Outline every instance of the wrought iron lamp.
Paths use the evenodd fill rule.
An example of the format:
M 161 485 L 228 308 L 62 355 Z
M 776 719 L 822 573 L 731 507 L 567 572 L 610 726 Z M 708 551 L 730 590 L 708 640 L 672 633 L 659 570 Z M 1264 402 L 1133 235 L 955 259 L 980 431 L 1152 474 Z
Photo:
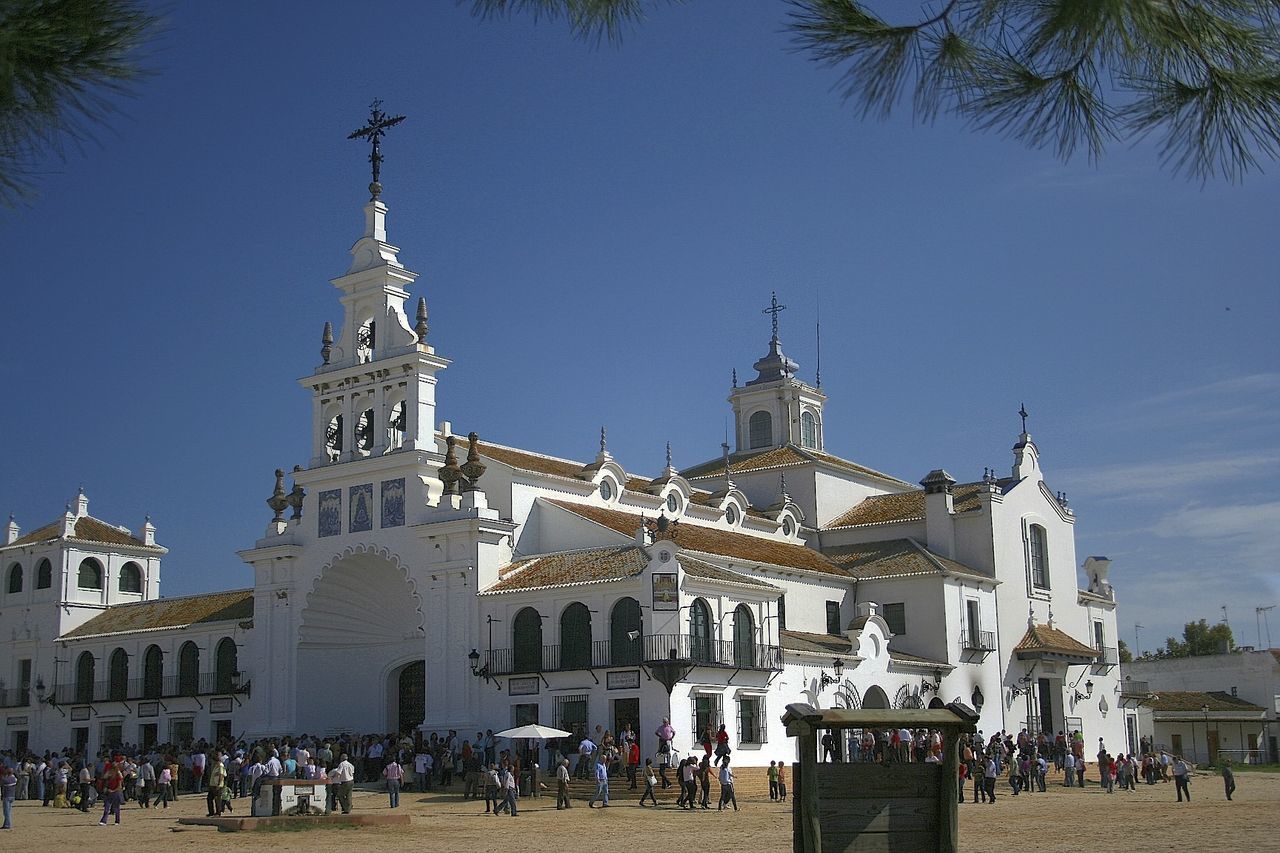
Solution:
M 1085 692 L 1081 693 L 1078 689 L 1074 691 L 1074 701 L 1078 703 L 1092 697 L 1094 686 L 1093 680 L 1087 680 L 1085 684 Z
M 838 683 L 842 675 L 844 665 L 842 659 L 836 658 L 833 662 L 832 667 L 834 672 L 834 676 L 828 674 L 824 671 L 820 677 L 820 689 L 824 689 L 828 686 Z

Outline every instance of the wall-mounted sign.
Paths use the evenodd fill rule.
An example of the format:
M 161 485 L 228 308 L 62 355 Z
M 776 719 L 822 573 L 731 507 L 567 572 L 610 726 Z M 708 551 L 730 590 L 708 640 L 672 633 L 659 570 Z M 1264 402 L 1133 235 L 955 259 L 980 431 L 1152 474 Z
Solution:
M 349 487 L 349 532 L 363 532 L 372 530 L 373 504 L 373 490 L 372 483 Z
M 611 671 L 606 674 L 606 685 L 608 690 L 627 689 L 637 689 L 640 685 L 640 674 L 639 670 L 627 670 L 623 671 Z
M 158 716 L 159 710 L 159 702 L 153 701 L 148 702 L 139 702 L 137 706 L 137 713 L 139 717 L 154 717 Z
M 653 611 L 671 611 L 678 610 L 678 598 L 677 577 L 676 573 L 652 573 Z
M 512 696 L 533 695 L 540 693 L 540 680 L 538 676 L 523 676 L 521 677 L 513 677 L 508 679 L 508 694 Z
M 77 708 L 72 708 L 70 714 L 70 719 L 73 721 L 85 721 L 90 719 L 91 712 L 89 707 L 79 707 Z
M 6 719 L 7 726 L 26 726 L 28 723 L 28 716 L 11 716 Z
M 212 698 L 209 703 L 209 707 L 210 713 L 230 713 L 232 710 L 232 699 L 228 697 Z

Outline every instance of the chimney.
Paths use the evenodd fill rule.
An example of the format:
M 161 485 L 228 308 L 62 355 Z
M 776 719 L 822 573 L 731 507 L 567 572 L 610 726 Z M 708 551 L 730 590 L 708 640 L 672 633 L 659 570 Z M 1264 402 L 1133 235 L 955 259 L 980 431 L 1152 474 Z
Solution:
M 151 546 L 155 546 L 155 527 L 152 525 L 149 514 L 145 519 L 144 524 L 141 529 L 140 536 L 144 545 Z
M 929 549 L 940 556 L 953 559 L 955 555 L 954 540 L 954 506 L 952 490 L 956 481 L 943 469 L 935 469 L 919 482 L 925 491 L 926 541 Z
M 71 505 L 67 503 L 63 521 L 63 527 L 61 535 L 64 538 L 75 536 L 75 528 L 77 520 L 76 514 L 72 512 Z
M 10 514 L 6 532 L 6 545 L 10 545 L 19 538 L 20 529 L 15 520 L 14 516 Z
M 75 513 L 77 518 L 87 517 L 88 513 L 88 500 L 85 494 L 82 485 L 78 491 L 75 503 Z

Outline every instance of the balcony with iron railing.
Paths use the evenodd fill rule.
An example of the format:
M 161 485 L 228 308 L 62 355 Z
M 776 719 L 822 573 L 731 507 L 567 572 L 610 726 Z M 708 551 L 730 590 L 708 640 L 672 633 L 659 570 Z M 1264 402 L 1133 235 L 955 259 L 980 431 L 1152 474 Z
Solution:
M 205 672 L 197 674 L 169 676 L 157 678 L 138 678 L 58 685 L 52 695 L 53 704 L 66 705 L 171 698 L 188 696 L 229 695 L 235 691 L 232 678 L 226 673 Z
M 962 648 L 967 651 L 974 651 L 989 652 L 995 650 L 995 631 L 971 631 L 966 628 L 962 633 L 961 638 Z
M 25 707 L 30 704 L 30 690 L 26 688 L 11 688 L 7 689 L 0 689 L 0 708 L 12 708 Z
M 1128 696 L 1147 697 L 1151 692 L 1148 681 L 1142 681 L 1126 678 L 1121 684 L 1121 691 L 1122 695 Z
M 638 665 L 658 661 L 682 661 L 694 665 L 766 670 L 781 670 L 781 650 L 779 646 L 707 640 L 682 634 L 658 634 L 615 643 L 609 640 L 593 641 L 589 643 L 534 646 L 511 649 L 495 649 L 487 653 L 488 672 L 492 675 L 566 671 Z
M 1095 668 L 1103 670 L 1108 670 L 1119 664 L 1118 649 L 1115 647 L 1095 646 L 1095 650 L 1099 652 L 1099 656 L 1094 663 Z

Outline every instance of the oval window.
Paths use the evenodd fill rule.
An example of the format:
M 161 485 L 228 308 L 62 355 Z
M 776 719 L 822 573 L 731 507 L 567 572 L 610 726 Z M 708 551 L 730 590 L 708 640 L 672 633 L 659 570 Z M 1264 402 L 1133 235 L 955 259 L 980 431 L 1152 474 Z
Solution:
M 614 494 L 614 490 L 611 480 L 605 479 L 600 482 L 599 489 L 600 496 L 607 501 L 612 500 Z
M 726 510 L 726 520 L 729 525 L 736 525 L 738 521 L 738 513 L 736 507 L 731 504 Z
M 784 518 L 782 526 L 782 531 L 785 536 L 792 536 L 794 532 L 794 526 L 790 518 Z
M 675 513 L 679 511 L 680 504 L 678 496 L 674 493 L 670 493 L 666 501 L 666 508 L 673 513 Z

